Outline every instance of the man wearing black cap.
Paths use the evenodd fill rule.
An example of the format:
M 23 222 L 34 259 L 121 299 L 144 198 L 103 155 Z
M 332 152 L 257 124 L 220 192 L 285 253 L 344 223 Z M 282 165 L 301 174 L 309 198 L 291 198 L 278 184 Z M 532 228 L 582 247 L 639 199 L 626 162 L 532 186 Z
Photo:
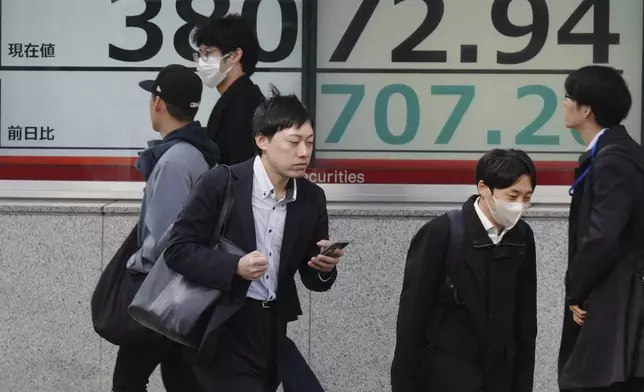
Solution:
M 170 65 L 163 69 L 155 79 L 139 82 L 140 87 L 151 93 L 149 108 L 152 128 L 161 134 L 162 139 L 148 142 L 149 148 L 142 152 L 134 165 L 142 174 L 146 182 L 138 226 L 139 249 L 130 259 L 127 264 L 128 269 L 141 273 L 148 273 L 154 264 L 157 244 L 166 230 L 175 220 L 198 178 L 218 162 L 220 155 L 217 145 L 207 137 L 205 129 L 194 118 L 199 108 L 202 92 L 202 82 L 194 72 L 182 65 Z M 150 375 L 160 363 L 163 382 L 168 392 L 200 391 L 191 366 L 182 360 L 182 346 L 160 336 L 154 343 L 144 343 L 135 347 L 120 346 L 113 375 L 113 392 L 146 392 Z

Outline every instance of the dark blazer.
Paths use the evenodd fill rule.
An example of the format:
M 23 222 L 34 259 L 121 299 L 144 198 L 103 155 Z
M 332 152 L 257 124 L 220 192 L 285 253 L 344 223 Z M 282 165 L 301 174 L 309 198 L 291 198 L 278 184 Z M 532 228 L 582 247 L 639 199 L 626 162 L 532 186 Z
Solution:
M 242 305 L 251 282 L 241 278 L 236 273 L 240 257 L 214 250 L 207 245 L 211 238 L 223 203 L 227 172 L 224 168 L 215 167 L 203 175 L 196 185 L 173 228 L 165 255 L 168 266 L 194 282 L 225 291 L 219 301 L 211 318 L 199 351 L 199 357 L 207 361 L 211 361 L 216 349 L 218 327 L 232 316 Z M 320 239 L 328 239 L 328 219 L 325 194 L 320 187 L 305 179 L 297 179 L 297 199 L 288 204 L 280 258 L 277 304 L 280 319 L 284 322 L 294 321 L 302 312 L 294 279 L 295 272 L 299 271 L 303 283 L 310 290 L 318 292 L 329 290 L 337 277 L 337 269 L 333 270 L 328 281 L 324 282 L 320 279 L 318 271 L 308 266 L 307 262 L 321 251 L 316 244 Z M 233 180 L 235 203 L 227 221 L 224 236 L 248 253 L 257 249 L 252 206 L 253 158 L 243 163 L 231 166 Z
M 569 249 L 566 279 L 566 306 L 564 310 L 562 336 L 559 357 L 559 384 L 562 389 L 603 387 L 635 376 L 644 377 L 644 361 L 637 361 L 638 356 L 644 359 L 641 336 L 644 331 L 644 285 L 635 275 L 644 262 L 644 174 L 638 168 L 636 162 L 644 163 L 644 149 L 631 138 L 623 126 L 617 126 L 606 131 L 598 140 L 595 158 L 591 158 L 591 151 L 584 153 L 579 160 L 580 164 L 575 173 L 578 179 L 590 164 L 591 169 L 574 191 L 569 213 Z M 587 306 L 588 316 L 582 328 L 573 321 L 569 305 Z M 625 155 L 615 153 L 615 146 Z
M 459 300 L 444 285 L 446 275 L 445 264 L 450 236 L 450 220 L 445 214 L 423 225 L 412 239 L 407 256 L 397 321 L 396 344 L 391 374 L 393 392 L 455 391 L 464 392 L 484 390 L 488 392 L 532 392 L 537 328 L 537 290 L 535 244 L 531 228 L 522 220 L 506 234 L 498 245 L 493 244 L 475 211 L 474 202 L 478 196 L 472 196 L 462 207 L 466 232 L 463 239 L 461 260 L 457 261 L 450 276 L 456 288 Z
M 235 81 L 221 96 L 214 106 L 207 124 L 208 135 L 218 146 L 221 152 L 220 164 L 231 165 L 243 162 L 254 157 L 256 153 L 252 129 L 252 117 L 257 107 L 265 98 L 260 89 L 248 76 L 244 75 Z

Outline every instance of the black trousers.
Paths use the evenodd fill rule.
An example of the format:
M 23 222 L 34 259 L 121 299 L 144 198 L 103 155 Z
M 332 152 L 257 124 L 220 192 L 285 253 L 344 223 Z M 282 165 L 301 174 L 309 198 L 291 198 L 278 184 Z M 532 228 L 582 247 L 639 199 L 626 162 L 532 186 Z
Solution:
M 479 362 L 445 350 L 438 347 L 428 347 L 425 356 L 424 375 L 425 391 L 452 392 L 511 392 L 513 374 L 507 366 L 499 365 L 493 375 L 486 375 L 485 370 Z
M 589 388 L 579 389 L 574 392 L 644 392 L 644 378 L 634 378 L 629 380 L 625 383 L 620 383 L 614 384 L 608 387 L 596 388 Z
M 214 363 L 210 365 L 195 364 L 195 371 L 198 380 L 206 392 L 275 392 L 279 384 L 278 368 L 277 364 L 278 348 L 276 343 L 280 336 L 285 336 L 285 329 L 278 320 L 277 311 L 274 306 L 268 308 L 262 302 L 247 298 L 243 306 L 228 320 L 221 326 L 222 330 L 218 342 L 217 353 Z
M 160 338 L 156 343 L 137 346 L 120 347 L 118 352 L 114 370 L 112 392 L 146 392 L 150 377 L 158 365 L 160 365 L 162 379 L 167 392 L 202 392 L 190 363 L 186 362 L 182 346 L 168 339 Z
M 324 392 L 322 386 L 303 356 L 293 341 L 286 336 L 282 341 L 279 362 L 280 374 L 284 392 Z

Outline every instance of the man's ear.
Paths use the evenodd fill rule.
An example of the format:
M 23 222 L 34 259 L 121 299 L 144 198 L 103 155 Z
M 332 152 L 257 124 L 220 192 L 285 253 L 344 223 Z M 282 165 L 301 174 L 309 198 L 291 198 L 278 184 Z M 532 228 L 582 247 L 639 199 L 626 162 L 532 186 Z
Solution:
M 243 50 L 240 48 L 238 48 L 231 52 L 230 51 L 229 60 L 235 63 L 240 63 L 243 56 Z
M 160 112 L 166 109 L 166 105 L 164 101 L 161 98 L 157 96 L 153 96 L 152 101 L 152 107 L 155 112 Z
M 269 142 L 270 141 L 268 137 L 262 134 L 258 133 L 256 134 L 255 135 L 255 142 L 257 146 L 262 152 L 266 150 Z
M 477 190 L 480 196 L 481 194 L 482 196 L 484 189 L 485 191 L 486 186 L 482 180 L 478 182 L 477 186 Z
M 585 105 L 581 107 L 584 117 L 584 118 L 592 120 L 596 119 L 595 118 L 594 114 L 592 111 L 591 107 L 587 105 Z

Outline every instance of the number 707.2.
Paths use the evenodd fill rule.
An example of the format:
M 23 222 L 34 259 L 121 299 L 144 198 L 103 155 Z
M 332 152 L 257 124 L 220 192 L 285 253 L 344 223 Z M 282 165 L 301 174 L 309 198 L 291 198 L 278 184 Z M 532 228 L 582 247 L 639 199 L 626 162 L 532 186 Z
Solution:
M 381 89 L 375 98 L 374 113 L 374 122 L 376 133 L 383 142 L 392 145 L 406 145 L 416 137 L 420 127 L 420 105 L 418 96 L 412 88 L 405 84 L 389 84 Z M 556 112 L 558 99 L 556 93 L 549 87 L 542 85 L 528 85 L 517 88 L 517 99 L 532 96 L 539 96 L 543 103 L 542 109 L 533 120 L 516 134 L 514 142 L 518 145 L 560 145 L 560 135 L 536 135 L 538 131 L 546 125 Z M 452 95 L 460 96 L 453 109 L 434 142 L 437 146 L 449 144 L 474 100 L 476 89 L 474 85 L 435 85 L 431 87 L 431 95 Z M 325 84 L 320 87 L 323 95 L 349 95 L 348 100 L 331 129 L 324 143 L 339 143 L 361 105 L 365 95 L 365 84 Z M 406 113 L 405 129 L 400 133 L 394 134 L 390 129 L 388 122 L 388 105 L 393 95 L 400 95 L 405 101 Z M 578 143 L 583 144 L 577 133 L 572 133 Z M 492 145 L 499 142 L 487 142 Z

